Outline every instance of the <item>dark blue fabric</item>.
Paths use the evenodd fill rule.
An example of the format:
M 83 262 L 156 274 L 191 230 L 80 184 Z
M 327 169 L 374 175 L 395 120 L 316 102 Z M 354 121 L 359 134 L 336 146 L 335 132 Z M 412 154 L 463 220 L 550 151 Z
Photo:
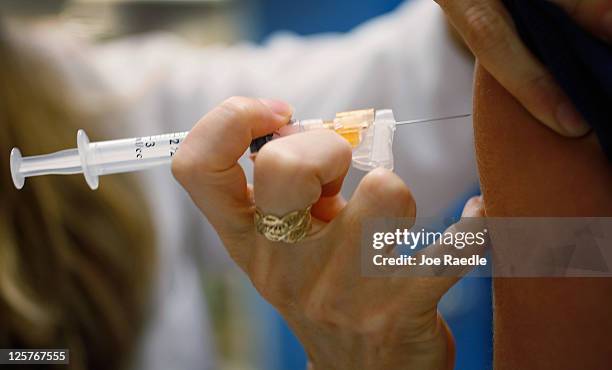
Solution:
M 576 24 L 567 13 L 557 6 L 546 0 L 502 0 L 513 19 L 520 37 L 527 46 L 549 70 L 597 135 L 600 143 L 609 160 L 612 161 L 612 47 L 589 33 Z

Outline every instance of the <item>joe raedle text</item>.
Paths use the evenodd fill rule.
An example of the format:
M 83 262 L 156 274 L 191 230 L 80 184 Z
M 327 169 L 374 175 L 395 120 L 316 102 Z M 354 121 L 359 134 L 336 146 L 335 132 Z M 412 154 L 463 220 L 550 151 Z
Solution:
M 487 259 L 476 252 L 471 255 L 468 248 L 474 248 L 483 247 L 486 242 L 487 229 L 471 232 L 433 232 L 422 229 L 418 231 L 413 231 L 405 229 L 396 229 L 395 232 L 375 232 L 372 236 L 372 248 L 381 253 L 375 253 L 372 257 L 372 263 L 377 266 L 487 266 Z M 386 247 L 395 247 L 398 254 L 392 255 L 381 251 Z M 425 247 L 413 254 L 403 254 L 402 250 L 409 252 L 414 251 L 418 246 Z M 435 253 L 427 253 L 434 249 L 427 247 L 435 244 Z

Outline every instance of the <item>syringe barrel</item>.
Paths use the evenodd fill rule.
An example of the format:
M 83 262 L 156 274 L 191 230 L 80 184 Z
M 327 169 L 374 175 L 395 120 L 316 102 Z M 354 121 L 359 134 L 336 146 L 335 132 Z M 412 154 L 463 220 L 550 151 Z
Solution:
M 158 137 L 142 137 L 126 139 L 95 142 L 89 144 L 88 163 L 89 167 L 99 176 L 141 170 L 157 166 L 163 164 L 170 163 L 174 154 L 178 148 L 181 139 L 169 138 L 162 138 L 160 134 Z M 173 140 L 172 145 L 169 140 Z
M 177 151 L 182 140 L 187 136 L 188 132 L 184 132 L 106 141 L 91 143 L 83 130 L 79 130 L 77 134 L 77 144 L 84 176 L 90 188 L 94 190 L 98 188 L 99 176 L 118 173 L 138 171 L 171 162 L 171 158 Z
M 104 175 L 142 170 L 161 165 L 170 163 L 173 156 L 179 148 L 180 144 L 186 136 L 187 132 L 133 138 L 90 143 L 87 157 L 88 165 L 98 176 Z

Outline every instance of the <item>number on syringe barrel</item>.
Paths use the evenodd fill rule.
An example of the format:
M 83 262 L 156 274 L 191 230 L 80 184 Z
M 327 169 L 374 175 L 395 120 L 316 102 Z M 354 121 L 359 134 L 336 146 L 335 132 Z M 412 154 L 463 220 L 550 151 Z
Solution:
M 181 139 L 179 138 L 169 139 L 170 151 L 170 155 L 171 157 L 176 153 L 178 149 L 178 145 L 180 144 Z
M 135 139 L 134 143 L 136 159 L 142 159 L 166 157 L 172 157 L 177 151 L 181 142 L 187 134 L 186 132 L 182 133 L 167 134 L 147 137 L 140 137 Z
M 141 137 L 135 139 L 135 148 L 136 158 L 138 159 L 142 159 L 143 157 L 142 150 L 143 152 L 142 146 L 143 148 L 143 142 Z
M 153 148 L 155 145 L 155 141 L 153 141 L 151 137 L 146 138 L 144 137 L 139 137 L 135 139 L 135 148 L 136 158 L 139 159 L 143 159 L 143 153 L 145 149 Z

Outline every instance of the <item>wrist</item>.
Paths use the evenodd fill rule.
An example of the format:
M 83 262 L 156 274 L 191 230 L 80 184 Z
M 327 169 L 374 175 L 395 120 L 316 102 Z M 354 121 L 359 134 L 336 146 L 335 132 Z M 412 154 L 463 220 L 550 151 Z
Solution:
M 451 333 L 443 319 L 439 317 L 435 328 L 424 340 L 408 340 L 398 337 L 391 341 L 377 341 L 370 337 L 362 339 L 360 345 L 351 346 L 355 350 L 345 354 L 334 353 L 332 348 L 327 347 L 325 353 L 319 352 L 317 357 L 317 351 L 313 351 L 314 356 L 308 360 L 307 370 L 352 370 L 356 369 L 367 370 L 450 370 L 454 369 L 455 347 L 454 340 Z

